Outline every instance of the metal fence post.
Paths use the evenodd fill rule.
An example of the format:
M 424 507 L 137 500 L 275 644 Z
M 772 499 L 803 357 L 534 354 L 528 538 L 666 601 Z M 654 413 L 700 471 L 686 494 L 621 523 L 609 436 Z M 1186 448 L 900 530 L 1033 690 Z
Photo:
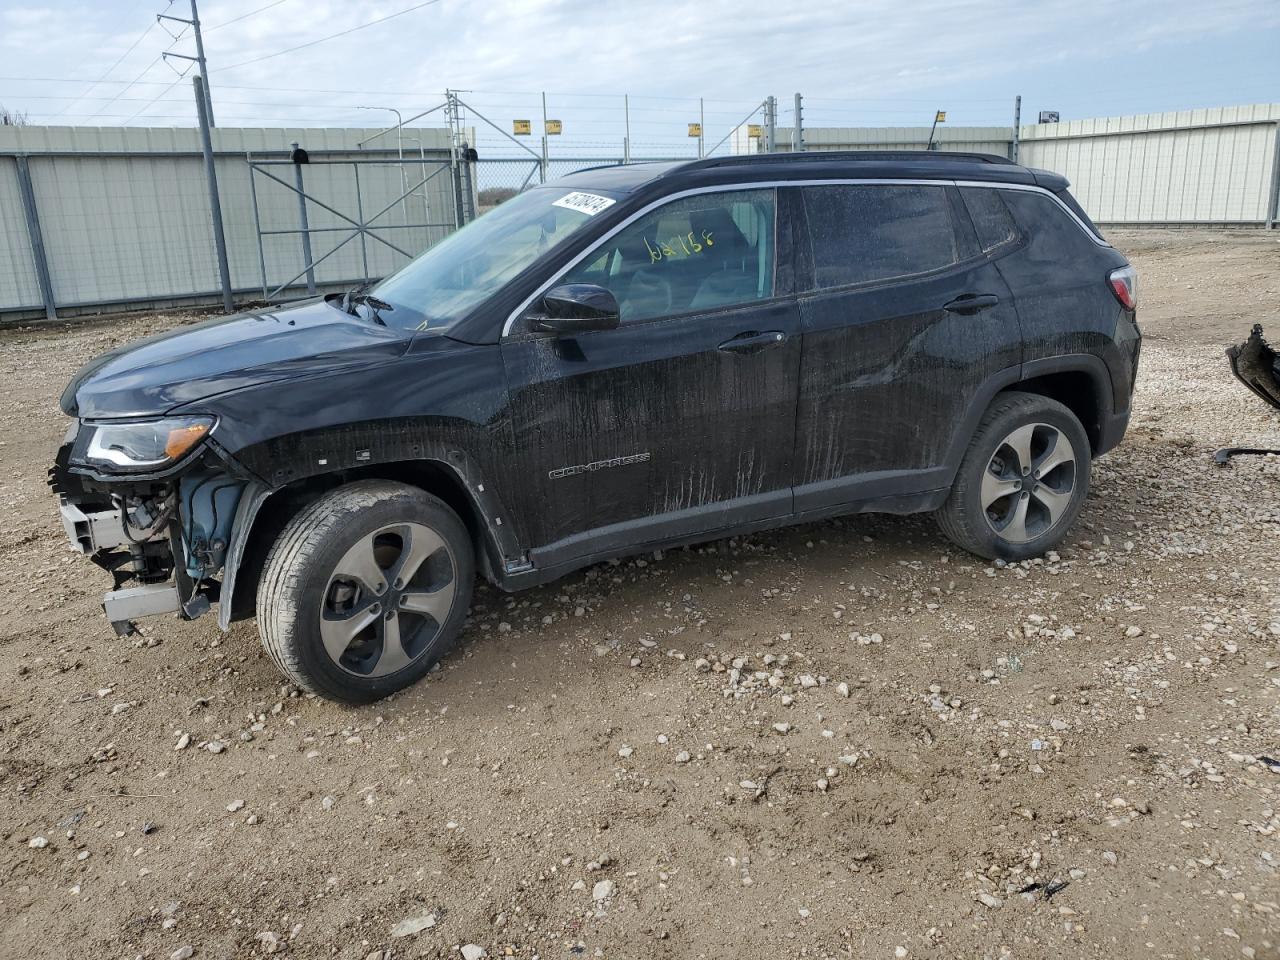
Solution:
M 630 135 L 629 112 L 629 95 L 624 95 L 624 126 L 623 155 L 623 163 L 630 163 Z
M 1014 117 L 1010 155 L 1010 160 L 1016 163 L 1018 163 L 1020 142 L 1020 127 L 1021 95 L 1015 96 Z
M 797 92 L 794 96 L 794 110 L 795 120 L 793 129 L 792 146 L 792 152 L 801 152 L 804 150 L 802 112 L 802 98 L 801 94 Z
M 194 75 L 193 81 L 209 195 L 216 254 L 218 263 L 224 309 L 228 313 L 234 312 L 234 307 L 222 216 L 217 183 L 206 98 L 201 75 Z
M 540 182 L 545 183 L 547 178 L 548 162 L 547 108 L 546 103 L 546 95 L 543 91 L 542 100 L 543 130 L 541 140 Z
M 1272 171 L 1270 195 L 1266 212 L 1267 216 L 1265 225 L 1268 230 L 1275 228 L 1280 217 L 1280 122 L 1277 122 L 1272 153 Z
M 298 199 L 301 243 L 304 265 L 306 269 L 307 293 L 314 296 L 317 292 L 315 277 L 313 254 L 310 241 L 310 230 L 302 167 L 308 158 L 306 152 L 301 149 L 298 142 L 293 142 L 290 158 L 293 162 Z M 403 177 L 403 164 L 401 170 Z
M 17 166 L 17 175 L 31 250 L 46 316 L 48 320 L 57 320 L 56 308 L 44 242 L 40 225 L 27 157 L 18 155 L 15 159 Z
M 700 159 L 704 157 L 705 116 L 704 103 L 703 98 L 699 98 L 699 116 L 698 155 Z

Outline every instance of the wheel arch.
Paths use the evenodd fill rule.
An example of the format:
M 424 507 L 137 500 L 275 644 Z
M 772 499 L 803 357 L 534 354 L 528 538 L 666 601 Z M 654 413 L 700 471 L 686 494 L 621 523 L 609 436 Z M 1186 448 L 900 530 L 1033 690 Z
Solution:
M 1104 439 L 1104 425 L 1113 413 L 1111 378 L 1103 359 L 1091 354 L 1074 354 L 1023 363 L 1021 380 L 1002 389 L 1042 395 L 1063 404 L 1078 418 L 1089 439 L 1093 455 L 1099 454 Z
M 473 491 L 456 467 L 443 459 L 418 459 L 371 464 L 308 476 L 272 490 L 261 487 L 245 495 L 244 513 L 236 519 L 237 528 L 244 522 L 245 530 L 235 529 L 224 572 L 218 623 L 225 629 L 234 621 L 253 617 L 259 581 L 268 553 L 288 522 L 314 500 L 331 490 L 359 480 L 377 479 L 405 483 L 439 498 L 458 515 L 471 537 L 478 569 L 488 581 L 496 582 L 505 563 L 504 550 L 512 550 L 499 533 L 502 515 L 491 513 L 492 504 L 482 505 L 477 494 L 485 493 L 485 484 L 477 482 Z
M 1028 362 L 1002 370 L 988 377 L 976 391 L 963 420 L 953 433 L 945 462 L 949 477 L 946 482 L 949 487 L 985 412 L 1001 392 L 1018 391 L 1043 395 L 1062 403 L 1081 420 L 1095 456 L 1106 444 L 1105 425 L 1112 416 L 1111 379 L 1104 360 L 1093 354 L 1067 354 Z

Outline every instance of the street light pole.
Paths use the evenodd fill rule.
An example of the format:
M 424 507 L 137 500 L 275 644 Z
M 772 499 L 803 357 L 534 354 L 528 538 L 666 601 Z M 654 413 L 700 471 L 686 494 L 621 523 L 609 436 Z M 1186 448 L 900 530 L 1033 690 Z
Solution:
M 401 112 L 395 108 L 383 106 L 358 106 L 357 109 L 374 110 L 386 110 L 392 112 L 397 118 L 396 128 L 399 165 L 402 183 L 401 210 L 407 220 L 407 209 L 405 205 L 405 196 L 408 192 L 406 174 L 404 164 L 403 137 L 403 122 Z

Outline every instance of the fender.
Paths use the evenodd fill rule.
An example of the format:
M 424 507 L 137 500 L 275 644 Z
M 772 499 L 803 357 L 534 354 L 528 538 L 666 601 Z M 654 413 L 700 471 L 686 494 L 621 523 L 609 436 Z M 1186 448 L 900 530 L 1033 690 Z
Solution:
M 1108 425 L 1115 417 L 1110 387 L 1112 379 L 1105 362 L 1094 354 L 1069 354 L 1060 356 L 1034 360 L 996 372 L 983 381 L 976 391 L 965 416 L 953 434 L 944 463 L 947 471 L 947 485 L 953 482 L 955 474 L 982 417 L 997 393 L 1024 381 L 1055 373 L 1084 373 L 1088 375 L 1100 421 L 1099 426 L 1105 439 Z
M 275 496 L 285 493 L 300 481 L 329 478 L 339 483 L 370 475 L 400 476 L 413 484 L 415 468 L 446 471 L 467 498 L 471 511 L 479 522 L 481 537 L 479 564 L 489 568 L 492 580 L 501 581 L 509 571 L 526 568 L 524 551 L 501 497 L 470 454 L 441 440 L 423 438 L 421 430 L 408 425 L 391 425 L 384 422 L 362 424 L 286 437 L 238 453 L 261 470 L 275 481 L 274 485 L 252 482 L 241 496 L 227 548 L 217 619 L 222 630 L 230 629 L 237 582 L 247 546 L 262 508 Z M 329 456 L 316 456 L 316 451 L 325 451 Z

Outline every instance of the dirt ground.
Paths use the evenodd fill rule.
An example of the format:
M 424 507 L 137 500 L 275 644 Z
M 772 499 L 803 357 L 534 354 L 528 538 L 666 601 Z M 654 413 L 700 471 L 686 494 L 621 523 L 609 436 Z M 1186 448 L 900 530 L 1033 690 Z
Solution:
M 1273 232 L 1114 232 L 1138 268 L 1145 351 L 1134 424 L 1124 444 L 1096 464 L 1091 500 L 1063 548 L 1044 560 L 997 569 L 951 548 L 928 518 L 857 517 L 602 565 L 513 598 L 480 588 L 462 647 L 424 684 L 371 708 L 345 709 L 284 687 L 248 622 L 222 636 L 213 621 L 150 621 L 142 637 L 115 638 L 98 609 L 106 577 L 68 550 L 44 476 L 65 424 L 55 398 L 76 367 L 108 347 L 189 318 L 149 317 L 0 333 L 0 956 L 17 958 L 246 957 L 271 952 L 306 958 L 531 957 L 1280 958 L 1280 776 L 1257 758 L 1280 753 L 1280 459 L 1244 458 L 1220 470 L 1209 454 L 1226 444 L 1280 445 L 1280 417 L 1231 378 L 1221 350 L 1261 321 L 1280 337 L 1280 238 Z

